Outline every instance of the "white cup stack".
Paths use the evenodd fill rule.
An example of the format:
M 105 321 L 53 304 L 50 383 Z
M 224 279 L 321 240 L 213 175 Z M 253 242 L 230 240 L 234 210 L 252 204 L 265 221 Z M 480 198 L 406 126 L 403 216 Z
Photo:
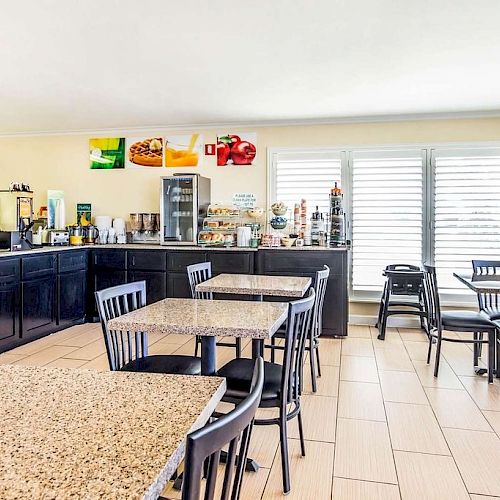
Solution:
M 121 244 L 125 244 L 126 242 L 126 229 L 125 220 L 122 218 L 115 218 L 113 221 L 113 228 L 115 232 L 116 242 L 116 243 Z

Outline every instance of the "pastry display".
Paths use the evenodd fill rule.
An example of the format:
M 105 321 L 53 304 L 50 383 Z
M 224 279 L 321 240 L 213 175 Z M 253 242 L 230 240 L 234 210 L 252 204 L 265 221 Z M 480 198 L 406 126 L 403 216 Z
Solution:
M 240 210 L 235 207 L 219 205 L 209 205 L 207 216 L 211 217 L 215 216 L 224 217 L 240 217 Z
M 206 218 L 203 225 L 204 229 L 218 230 L 231 231 L 235 231 L 238 224 L 234 221 L 227 220 L 221 219 Z
M 198 238 L 198 242 L 200 245 L 221 246 L 233 246 L 235 243 L 235 237 L 234 233 L 213 232 L 209 231 L 200 231 Z
M 144 166 L 161 167 L 163 163 L 163 138 L 151 138 L 143 141 L 136 142 L 131 145 L 128 152 L 129 157 L 129 161 L 137 165 Z

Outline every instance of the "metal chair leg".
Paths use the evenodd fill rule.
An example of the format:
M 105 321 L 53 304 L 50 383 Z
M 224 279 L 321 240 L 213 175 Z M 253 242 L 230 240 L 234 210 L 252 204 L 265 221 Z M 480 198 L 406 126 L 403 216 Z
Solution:
M 497 329 L 495 332 L 496 353 L 496 378 L 500 380 L 500 333 Z
M 195 338 L 195 349 L 194 356 L 197 357 L 198 357 L 198 355 L 200 344 L 200 339 L 197 335 Z
M 493 332 L 488 332 L 488 383 L 493 383 L 493 373 L 495 365 L 495 350 L 496 338 L 496 334 L 492 333 Z
M 241 351 L 242 353 L 241 344 L 241 338 L 236 338 L 235 346 L 236 348 L 236 358 L 241 358 Z
M 316 344 L 314 351 L 315 350 L 317 365 L 318 373 L 318 377 L 321 377 L 321 368 L 319 350 L 319 344 L 320 343 Z
M 431 335 L 429 338 L 429 343 L 427 357 L 427 364 L 431 363 L 430 362 L 433 341 L 433 337 Z
M 271 349 L 270 358 L 270 360 L 273 364 L 275 361 L 275 349 Z M 275 337 L 272 337 L 271 340 L 271 345 L 274 346 L 276 345 L 276 341 Z
M 288 450 L 287 431 L 286 408 L 285 411 L 281 410 L 280 413 L 280 448 L 281 452 L 282 472 L 283 490 L 284 494 L 288 494 L 291 488 L 290 479 L 289 463 Z
M 300 409 L 297 415 L 298 422 L 299 438 L 300 436 L 301 452 L 302 456 L 306 456 L 305 446 L 305 442 L 303 428 L 303 424 L 301 411 Z
M 442 341 L 441 337 L 438 337 L 437 342 L 436 355 L 434 373 L 434 377 L 437 377 L 438 375 L 440 359 L 441 351 L 441 347 Z
M 316 379 L 317 375 L 316 372 L 316 368 L 314 352 L 314 341 L 310 335 L 309 340 L 309 362 L 310 366 L 311 378 L 312 390 L 314 393 L 317 392 L 317 386 Z
M 478 332 L 473 332 L 473 338 L 474 342 L 473 347 L 474 367 L 477 367 L 479 364 L 479 353 Z

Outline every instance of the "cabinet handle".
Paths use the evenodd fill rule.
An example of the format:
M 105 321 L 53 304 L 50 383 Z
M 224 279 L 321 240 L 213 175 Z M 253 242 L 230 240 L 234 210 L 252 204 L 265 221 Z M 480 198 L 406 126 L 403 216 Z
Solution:
M 136 267 L 135 266 L 135 256 L 132 256 L 132 266 Z

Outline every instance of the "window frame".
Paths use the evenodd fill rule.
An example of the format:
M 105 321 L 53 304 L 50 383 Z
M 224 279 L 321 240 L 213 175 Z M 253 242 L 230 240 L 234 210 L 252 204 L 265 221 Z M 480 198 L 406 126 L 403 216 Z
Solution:
M 341 155 L 341 185 L 344 192 L 346 221 L 346 239 L 352 242 L 352 216 L 353 212 L 352 199 L 353 175 L 352 152 L 376 152 L 421 149 L 423 157 L 423 181 L 422 194 L 423 198 L 422 223 L 422 256 L 424 262 L 433 262 L 435 248 L 434 247 L 435 232 L 434 221 L 434 156 L 433 152 L 445 149 L 462 150 L 500 148 L 500 141 L 430 142 L 360 145 L 352 144 L 331 146 L 285 147 L 267 147 L 266 194 L 267 208 L 273 203 L 276 190 L 276 161 L 278 153 L 323 153 L 336 153 Z M 380 294 L 373 292 L 354 292 L 352 286 L 353 265 L 351 251 L 348 255 L 348 287 L 350 300 L 356 302 L 377 303 L 380 299 Z M 465 294 L 443 294 L 441 298 L 442 305 L 468 307 L 475 306 L 477 302 L 476 294 L 472 292 Z

